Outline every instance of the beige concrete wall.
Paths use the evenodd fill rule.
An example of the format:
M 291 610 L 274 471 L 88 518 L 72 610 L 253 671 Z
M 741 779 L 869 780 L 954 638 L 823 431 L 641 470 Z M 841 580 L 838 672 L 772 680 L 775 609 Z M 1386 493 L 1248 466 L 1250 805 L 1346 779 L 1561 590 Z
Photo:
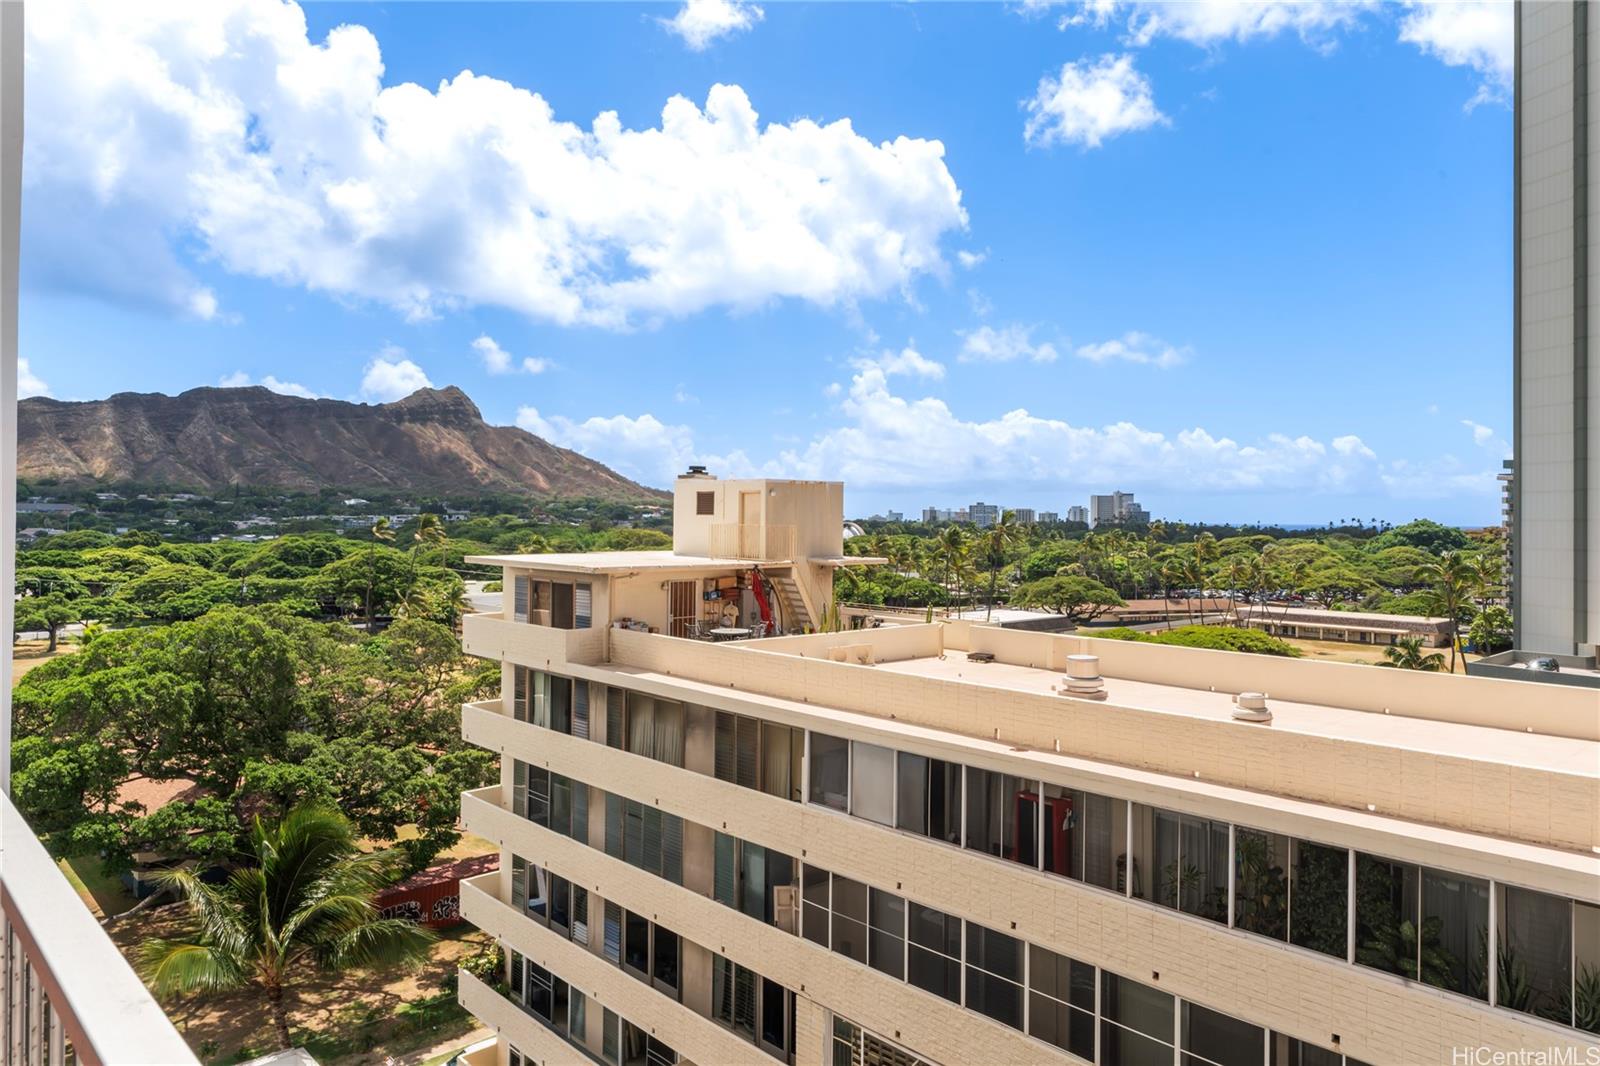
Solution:
M 713 645 L 627 632 L 612 633 L 612 664 L 808 704 L 840 709 L 957 734 L 999 740 L 1038 752 L 1064 752 L 1081 759 L 1147 770 L 1358 811 L 1373 811 L 1427 824 L 1583 851 L 1600 845 L 1600 778 L 1504 764 L 1488 753 L 1480 758 L 1449 756 L 1274 727 L 1263 731 L 1225 720 L 1212 720 L 907 674 L 760 651 L 761 641 L 742 646 Z M 1390 676 L 1405 673 L 1353 666 L 1355 674 Z M 1457 677 L 1460 685 L 1507 683 Z M 1268 659 L 1231 653 L 1209 653 L 1236 659 Z M 1371 682 L 1357 675 L 1351 680 L 1358 688 Z
M 890 728 L 834 721 L 821 724 L 833 734 L 1116 797 L 1135 802 L 1472 876 L 1503 882 L 1600 904 L 1600 857 L 1506 841 L 1501 838 L 1436 829 L 1365 812 L 1347 812 L 1147 774 L 1098 775 L 1077 764 L 1010 750 L 1004 745 L 966 746 L 942 745 Z M 479 706 L 464 709 L 464 737 L 474 744 L 542 766 L 548 760 L 580 780 L 668 810 L 689 820 L 785 851 L 806 825 L 802 813 L 824 819 L 816 829 L 855 847 L 871 851 L 884 833 L 901 834 L 821 808 L 804 806 L 512 720 Z M 994 860 L 930 842 L 939 853 L 987 863 Z M 1048 878 L 1074 893 L 1094 890 Z M 1025 873 L 1009 863 L 1003 869 Z
M 510 621 L 492 614 L 470 614 L 463 617 L 463 650 L 470 655 L 559 672 L 564 666 L 581 663 L 599 663 L 605 659 L 608 629 L 597 621 L 590 629 L 563 629 Z
M 687 1058 L 699 1063 L 735 1063 L 759 1061 L 760 1051 L 710 1019 L 694 1013 L 689 1007 L 653 990 L 598 954 L 555 934 L 518 913 L 504 899 L 492 882 L 482 879 L 463 880 L 461 890 L 462 911 L 467 920 L 594 998 L 594 1007 L 608 1006 L 631 1022 L 661 1038 Z M 505 1013 L 495 1013 L 498 1005 L 475 1000 L 467 1008 L 481 1018 L 474 1006 L 481 1006 L 508 1031 L 523 1032 L 509 1015 L 522 1015 L 521 1021 L 535 1029 L 543 1026 L 503 999 Z M 602 896 L 644 914 L 652 911 L 636 898 L 632 906 L 606 891 Z M 551 863 L 553 871 L 593 885 L 576 870 L 567 871 Z M 553 1061 L 571 1062 L 574 1057 L 569 1047 L 565 1057 Z
M 765 639 L 759 645 L 762 651 L 791 655 L 804 658 L 827 658 L 827 649 L 869 642 L 874 647 L 876 662 L 888 662 L 939 655 L 943 649 L 940 624 L 936 623 L 883 627 L 875 629 L 787 636 Z
M 682 788 L 645 787 L 678 801 L 708 790 L 719 793 L 699 814 L 725 821 L 729 830 L 818 864 L 1295 1037 L 1329 1047 L 1336 1033 L 1346 1054 L 1374 1063 L 1450 1063 L 1453 1047 L 1478 1045 L 1509 1052 L 1526 1047 L 1571 1047 L 1581 1058 L 1593 1044 L 1569 1030 L 1183 915 L 833 814 L 737 790 L 740 802 L 710 786 L 735 787 L 714 781 L 682 781 Z M 936 1061 L 1018 1063 L 1050 1059 L 1050 1048 L 1015 1031 L 815 946 L 528 822 L 469 794 L 462 807 L 469 830 L 507 844 L 630 909 L 653 915 L 682 936 L 704 944 L 885 1036 L 892 1035 Z M 563 750 L 552 763 L 577 777 L 600 771 Z M 659 786 L 644 766 L 627 781 Z M 529 928 L 523 938 L 558 939 L 519 917 Z

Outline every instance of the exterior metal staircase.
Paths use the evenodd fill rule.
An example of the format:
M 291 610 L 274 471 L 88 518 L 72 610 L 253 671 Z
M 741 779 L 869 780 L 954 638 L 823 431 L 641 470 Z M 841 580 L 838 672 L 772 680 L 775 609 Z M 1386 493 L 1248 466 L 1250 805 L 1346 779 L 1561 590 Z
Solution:
M 782 601 L 787 629 L 792 632 L 802 632 L 815 628 L 816 623 L 803 592 L 791 572 L 776 572 L 767 575 Z

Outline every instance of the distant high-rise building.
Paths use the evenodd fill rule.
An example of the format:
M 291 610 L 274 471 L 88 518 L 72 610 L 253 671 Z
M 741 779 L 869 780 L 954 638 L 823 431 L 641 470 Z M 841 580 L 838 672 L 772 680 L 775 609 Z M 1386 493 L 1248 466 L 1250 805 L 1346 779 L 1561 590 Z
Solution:
M 1014 521 L 1020 524 L 1032 524 L 1036 522 L 1035 511 L 1030 508 L 1016 508 L 1012 510 Z
M 1040 524 L 1057 524 L 1061 521 L 1059 513 L 1051 511 L 1043 511 L 1038 512 L 1037 521 Z
M 1068 507 L 1066 514 L 1066 521 L 1070 523 L 1082 523 L 1088 525 L 1089 517 L 1088 509 L 1081 505 L 1073 505 Z
M 1513 548 L 1515 527 L 1515 461 L 1508 459 L 1503 462 L 1503 471 L 1497 477 L 1501 484 L 1502 505 L 1503 579 L 1506 607 L 1514 614 L 1516 610 Z
M 927 507 L 922 510 L 922 522 L 926 524 L 932 524 L 942 520 L 940 516 L 941 513 L 937 507 Z M 943 512 L 947 515 L 949 512 Z
M 1121 525 L 1126 524 L 1148 524 L 1149 513 L 1135 502 L 1133 494 L 1117 491 L 1107 495 L 1091 495 L 1088 511 L 1088 521 L 1091 528 L 1105 523 Z
M 904 522 L 904 514 L 900 511 L 891 510 L 886 512 L 886 520 L 892 522 Z
M 969 512 L 972 522 L 980 528 L 985 528 L 994 524 L 1000 518 L 1000 508 L 996 505 L 987 504 L 980 502 L 976 502 L 970 507 Z
M 971 515 L 967 509 L 963 508 L 953 510 L 949 512 L 949 521 L 963 524 L 972 522 Z
M 1592 126 L 1600 110 L 1592 96 L 1600 87 L 1600 20 L 1587 3 L 1527 1 L 1516 5 L 1514 92 L 1515 195 L 1514 226 L 1513 453 L 1515 457 L 1511 535 L 1517 648 L 1557 654 L 1591 653 L 1600 636 L 1600 376 L 1589 338 L 1600 318 L 1600 289 L 1593 274 L 1600 263 L 1600 203 L 1591 184 L 1600 173 L 1600 133 Z

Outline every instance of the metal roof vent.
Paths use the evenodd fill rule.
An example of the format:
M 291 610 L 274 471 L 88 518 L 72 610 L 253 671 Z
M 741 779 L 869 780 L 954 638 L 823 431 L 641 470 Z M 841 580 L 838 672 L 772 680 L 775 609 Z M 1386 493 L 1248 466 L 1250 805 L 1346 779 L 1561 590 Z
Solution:
M 710 477 L 706 465 L 694 464 L 689 466 L 687 472 L 679 476 L 687 478 L 705 478 Z
M 1235 706 L 1232 712 L 1232 717 L 1237 720 L 1255 722 L 1271 722 L 1273 715 L 1267 704 L 1267 697 L 1265 693 L 1257 692 L 1242 692 L 1234 697 Z
M 1098 656 L 1090 654 L 1074 654 L 1068 656 L 1066 669 L 1067 679 L 1064 684 L 1057 686 L 1056 690 L 1059 694 L 1083 699 L 1104 700 L 1108 697 L 1104 685 L 1104 680 L 1099 673 Z

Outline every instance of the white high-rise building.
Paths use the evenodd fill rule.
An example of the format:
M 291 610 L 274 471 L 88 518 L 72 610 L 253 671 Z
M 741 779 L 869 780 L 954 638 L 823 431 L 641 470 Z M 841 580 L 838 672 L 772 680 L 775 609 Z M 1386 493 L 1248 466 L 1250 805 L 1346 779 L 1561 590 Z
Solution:
M 1069 522 L 1087 524 L 1089 519 L 1088 509 L 1081 505 L 1068 506 L 1065 519 Z
M 1600 278 L 1590 260 L 1590 244 L 1600 242 L 1600 200 L 1592 191 L 1600 176 L 1600 111 L 1591 115 L 1591 95 L 1600 85 L 1600 20 L 1585 2 L 1530 0 L 1517 5 L 1515 80 L 1514 394 L 1513 601 L 1516 605 L 1516 645 L 1523 650 L 1562 654 L 1591 654 L 1600 635 L 1600 383 L 1600 374 L 1591 370 L 1590 338 L 1600 294 Z
M 1134 494 L 1118 491 L 1108 495 L 1091 495 L 1088 511 L 1088 522 L 1092 528 L 1104 523 L 1117 524 L 1148 524 L 1150 513 L 1135 502 Z

